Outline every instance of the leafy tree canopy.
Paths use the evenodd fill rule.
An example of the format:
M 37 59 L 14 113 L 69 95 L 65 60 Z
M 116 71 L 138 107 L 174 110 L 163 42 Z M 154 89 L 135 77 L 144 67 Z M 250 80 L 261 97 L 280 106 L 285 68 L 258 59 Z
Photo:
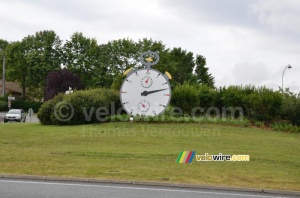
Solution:
M 82 84 L 79 76 L 75 75 L 65 68 L 64 69 L 50 72 L 47 76 L 46 79 L 46 87 L 44 99 L 46 100 L 50 100 L 51 99 L 55 96 L 60 93 L 65 93 L 71 86 L 72 90 L 79 90 L 84 88 Z
M 21 83 L 23 90 L 23 94 L 25 98 L 25 88 L 29 89 L 32 96 L 36 98 L 42 98 L 45 92 L 46 78 L 49 72 L 59 70 L 64 67 L 81 78 L 81 82 L 88 88 L 101 87 L 112 87 L 116 88 L 120 83 L 120 75 L 127 69 L 131 67 L 136 69 L 146 67 L 140 63 L 140 54 L 148 50 L 156 52 L 160 55 L 160 62 L 152 68 L 163 72 L 167 71 L 170 72 L 173 78 L 170 84 L 175 85 L 186 83 L 195 84 L 205 84 L 210 87 L 214 87 L 214 78 L 206 65 L 206 60 L 202 55 L 198 55 L 178 47 L 170 49 L 165 46 L 161 41 L 156 41 L 146 38 L 135 41 L 129 38 L 110 41 L 104 44 L 98 44 L 96 39 L 87 37 L 79 32 L 75 32 L 70 38 L 63 43 L 55 32 L 51 30 L 47 30 L 37 32 L 33 35 L 29 35 L 25 37 L 20 41 L 9 43 L 4 40 L 0 40 L 0 50 L 4 51 L 7 55 L 8 73 L 8 79 Z

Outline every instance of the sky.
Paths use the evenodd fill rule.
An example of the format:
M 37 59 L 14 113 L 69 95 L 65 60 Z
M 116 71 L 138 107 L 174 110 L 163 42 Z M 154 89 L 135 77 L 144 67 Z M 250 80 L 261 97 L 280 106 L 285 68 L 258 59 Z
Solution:
M 18 41 L 27 36 L 43 30 L 53 30 L 63 40 L 69 40 L 71 35 L 76 32 L 82 32 L 84 36 L 97 39 L 100 45 L 112 40 L 127 38 L 137 41 L 143 38 L 147 38 L 163 42 L 167 48 L 180 47 L 186 50 L 206 57 L 209 72 L 215 77 L 216 86 L 245 85 L 265 86 L 277 90 L 281 87 L 283 70 L 290 64 L 293 68 L 285 70 L 283 81 L 285 88 L 289 87 L 290 91 L 296 93 L 300 92 L 300 0 L 294 0 L 154 0 L 40 0 L 0 0 L 0 38 L 9 41 Z

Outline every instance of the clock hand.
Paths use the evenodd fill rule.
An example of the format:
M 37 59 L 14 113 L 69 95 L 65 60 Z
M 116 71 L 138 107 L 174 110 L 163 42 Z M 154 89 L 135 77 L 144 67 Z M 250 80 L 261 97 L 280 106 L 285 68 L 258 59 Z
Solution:
M 144 82 L 147 83 L 148 83 L 149 78 L 146 78 L 148 79 Z
M 141 96 L 146 96 L 153 93 L 161 91 L 168 89 L 167 87 L 166 89 L 162 89 L 150 91 L 143 91 L 141 94 Z

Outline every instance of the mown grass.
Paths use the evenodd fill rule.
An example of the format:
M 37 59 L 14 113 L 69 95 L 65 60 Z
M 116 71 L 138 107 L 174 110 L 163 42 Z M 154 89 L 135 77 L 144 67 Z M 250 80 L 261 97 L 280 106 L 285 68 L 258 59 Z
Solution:
M 200 184 L 278 189 L 293 190 L 300 190 L 300 135 L 242 127 L 188 123 L 158 124 L 136 123 L 111 123 L 75 126 L 46 126 L 35 123 L 8 123 L 0 125 L 0 174 L 18 174 L 52 176 L 73 177 L 81 177 L 124 180 L 134 180 Z M 176 164 L 179 151 L 195 150 L 197 155 L 206 153 L 213 154 L 250 154 L 250 162 L 198 162 L 194 159 L 191 164 Z

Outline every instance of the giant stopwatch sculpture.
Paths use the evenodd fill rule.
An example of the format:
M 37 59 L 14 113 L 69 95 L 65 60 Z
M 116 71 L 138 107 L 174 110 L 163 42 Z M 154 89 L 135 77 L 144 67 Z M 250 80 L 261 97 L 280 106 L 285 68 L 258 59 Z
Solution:
M 140 59 L 142 64 L 146 65 L 146 68 L 142 69 L 134 70 L 131 68 L 125 71 L 124 74 L 126 77 L 123 82 L 120 91 L 120 97 L 122 105 L 125 111 L 129 114 L 134 116 L 138 115 L 153 116 L 158 115 L 164 112 L 170 101 L 171 95 L 171 87 L 169 81 L 172 77 L 168 72 L 162 73 L 156 70 L 151 68 L 151 67 L 159 62 L 159 56 L 156 52 L 148 51 L 141 54 Z

